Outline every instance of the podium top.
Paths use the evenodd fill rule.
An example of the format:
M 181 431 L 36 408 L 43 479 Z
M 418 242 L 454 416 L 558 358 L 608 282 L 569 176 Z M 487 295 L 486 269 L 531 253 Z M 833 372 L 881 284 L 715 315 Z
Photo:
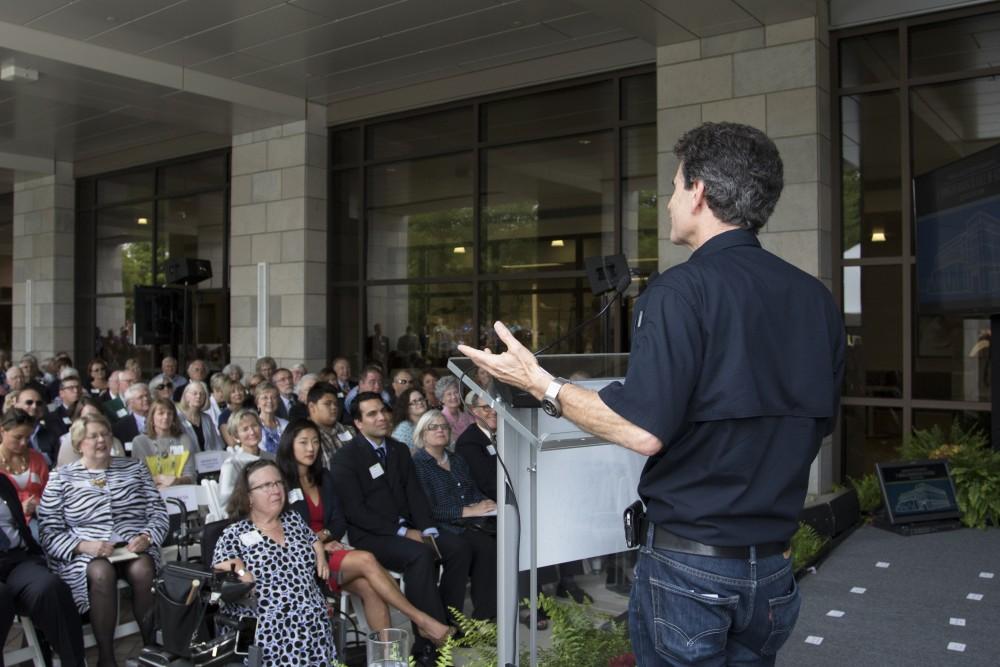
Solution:
M 468 357 L 453 357 L 448 360 L 447 368 L 458 377 L 460 382 L 482 398 L 497 411 L 498 416 L 539 446 L 547 441 L 553 444 L 557 441 L 572 440 L 581 445 L 589 444 L 591 437 L 585 437 L 574 427 L 564 420 L 545 417 L 544 424 L 530 425 L 524 421 L 525 415 L 516 416 L 510 411 L 517 408 L 540 409 L 540 402 L 526 392 L 497 381 L 490 376 L 480 377 L 478 368 Z M 537 358 L 540 366 L 552 374 L 593 389 L 598 389 L 613 380 L 623 379 L 627 372 L 629 355 L 625 353 L 608 354 L 585 354 L 541 355 Z

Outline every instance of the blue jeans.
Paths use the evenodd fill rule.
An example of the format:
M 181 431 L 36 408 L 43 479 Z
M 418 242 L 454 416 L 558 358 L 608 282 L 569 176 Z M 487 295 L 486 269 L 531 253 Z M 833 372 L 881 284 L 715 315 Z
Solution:
M 720 666 L 725 665 L 774 665 L 776 653 L 787 639 L 798 617 L 801 601 L 789 560 L 780 554 L 758 560 L 752 549 L 750 559 L 728 559 L 693 555 L 643 546 L 640 552 L 629 607 L 629 626 L 632 645 L 639 667 L 674 665 Z

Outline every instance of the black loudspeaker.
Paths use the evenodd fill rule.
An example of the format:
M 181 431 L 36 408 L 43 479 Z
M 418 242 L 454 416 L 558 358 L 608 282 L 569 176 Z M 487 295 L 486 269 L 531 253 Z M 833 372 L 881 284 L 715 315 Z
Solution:
M 805 523 L 815 529 L 818 534 L 825 537 L 832 537 L 834 534 L 834 517 L 831 509 L 829 503 L 824 502 L 813 505 L 804 507 L 799 517 L 799 521 Z
M 856 491 L 853 487 L 849 487 L 844 492 L 837 495 L 829 503 L 832 513 L 834 525 L 834 535 L 838 535 L 858 524 L 861 517 L 860 506 L 858 496 Z
M 211 264 L 209 260 L 189 258 L 172 258 L 167 261 L 165 268 L 166 282 L 173 285 L 194 285 L 212 277 Z

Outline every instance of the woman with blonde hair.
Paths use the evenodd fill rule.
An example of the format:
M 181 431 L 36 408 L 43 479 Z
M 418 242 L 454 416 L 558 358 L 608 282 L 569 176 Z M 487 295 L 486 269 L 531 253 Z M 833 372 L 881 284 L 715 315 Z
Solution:
M 230 439 L 234 444 L 226 450 L 232 454 L 222 465 L 219 478 L 219 501 L 225 507 L 232 494 L 243 468 L 247 465 L 262 458 L 273 460 L 273 456 L 261 448 L 262 430 L 259 416 L 252 410 L 241 408 L 228 420 L 226 429 Z
M 197 449 L 201 451 L 224 450 L 226 446 L 208 411 L 209 394 L 205 384 L 198 380 L 192 380 L 184 385 L 178 406 L 181 427 L 189 439 L 196 444 Z

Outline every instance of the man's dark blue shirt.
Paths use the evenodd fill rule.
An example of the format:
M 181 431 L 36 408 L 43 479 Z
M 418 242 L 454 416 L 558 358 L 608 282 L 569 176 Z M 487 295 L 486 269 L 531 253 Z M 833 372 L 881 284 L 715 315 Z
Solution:
M 614 382 L 599 393 L 606 404 L 618 414 L 661 439 L 664 447 L 647 461 L 638 488 L 651 521 L 683 537 L 712 545 L 738 546 L 788 540 L 795 531 L 807 488 L 809 469 L 824 436 L 832 432 L 838 410 L 844 355 L 844 331 L 841 315 L 827 288 L 819 281 L 762 248 L 754 232 L 735 230 L 716 235 L 694 252 L 686 263 L 673 267 L 651 282 L 637 302 L 629 369 L 624 384 Z

